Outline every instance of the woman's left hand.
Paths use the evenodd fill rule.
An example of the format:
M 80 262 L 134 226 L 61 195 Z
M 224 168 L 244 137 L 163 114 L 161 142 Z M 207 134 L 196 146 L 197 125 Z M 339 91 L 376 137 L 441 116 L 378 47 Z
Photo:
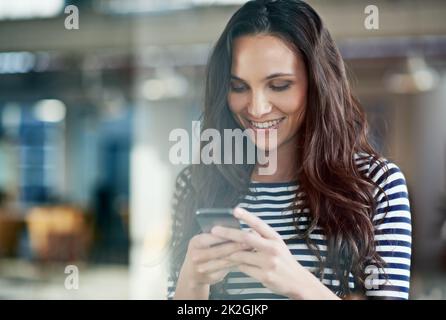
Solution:
M 309 271 L 301 265 L 291 253 L 287 246 L 278 233 L 266 223 L 259 218 L 240 207 L 236 207 L 233 213 L 235 217 L 241 220 L 251 227 L 255 232 L 251 232 L 244 230 L 240 230 L 218 226 L 214 227 L 211 232 L 216 236 L 237 242 L 246 244 L 253 248 L 253 251 L 242 251 L 234 253 L 226 258 L 239 263 L 238 269 L 242 272 L 254 278 L 275 293 L 294 299 L 334 299 L 338 298 Z

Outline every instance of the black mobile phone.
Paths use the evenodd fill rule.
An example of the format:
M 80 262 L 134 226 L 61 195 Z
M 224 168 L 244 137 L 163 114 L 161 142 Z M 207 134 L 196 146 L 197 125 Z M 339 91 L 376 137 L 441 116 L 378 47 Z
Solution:
M 198 223 L 200 226 L 202 231 L 206 233 L 210 232 L 214 226 L 220 226 L 241 229 L 240 221 L 235 217 L 234 217 L 232 213 L 233 209 L 229 208 L 203 208 L 196 211 L 196 216 Z

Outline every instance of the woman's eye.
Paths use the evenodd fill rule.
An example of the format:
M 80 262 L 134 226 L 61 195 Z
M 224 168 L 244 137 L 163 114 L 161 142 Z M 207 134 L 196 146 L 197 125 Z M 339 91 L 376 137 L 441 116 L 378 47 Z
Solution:
M 235 92 L 242 92 L 246 89 L 245 88 L 244 86 L 238 86 L 231 84 L 231 90 Z
M 276 86 L 272 85 L 271 88 L 275 91 L 283 91 L 289 88 L 290 84 L 289 83 L 284 85 L 278 86 Z

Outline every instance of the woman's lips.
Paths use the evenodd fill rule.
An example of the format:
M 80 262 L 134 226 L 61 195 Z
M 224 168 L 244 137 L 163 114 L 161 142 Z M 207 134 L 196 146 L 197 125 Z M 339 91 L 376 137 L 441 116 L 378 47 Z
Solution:
M 281 118 L 267 121 L 259 122 L 248 120 L 247 121 L 249 124 L 249 128 L 258 131 L 265 130 L 277 129 L 282 122 L 286 118 L 284 117 Z

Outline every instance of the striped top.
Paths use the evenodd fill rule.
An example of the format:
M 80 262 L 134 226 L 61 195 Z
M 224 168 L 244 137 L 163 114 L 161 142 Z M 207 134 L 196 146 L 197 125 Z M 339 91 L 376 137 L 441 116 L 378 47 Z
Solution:
M 355 161 L 361 171 L 373 179 L 387 195 L 387 201 L 382 193 L 378 194 L 378 189 L 374 194 L 377 204 L 373 220 L 375 227 L 375 242 L 377 252 L 385 262 L 384 269 L 366 267 L 366 273 L 370 275 L 366 281 L 366 294 L 369 298 L 380 299 L 408 299 L 409 295 L 411 252 L 411 214 L 405 178 L 398 166 L 388 160 L 384 159 L 389 171 L 386 179 L 383 170 L 374 163 L 367 157 L 362 154 L 355 157 Z M 296 233 L 296 225 L 293 219 L 292 212 L 287 209 L 293 200 L 297 191 L 299 196 L 304 193 L 296 182 L 276 183 L 262 183 L 252 181 L 248 193 L 239 205 L 259 217 L 266 222 L 279 233 L 293 255 L 300 264 L 315 274 L 318 268 L 319 261 L 309 248 L 304 239 L 293 239 Z M 277 295 L 256 280 L 240 272 L 234 271 L 229 272 L 227 286 L 228 295 L 220 298 L 227 299 L 289 299 L 284 296 Z M 325 236 L 320 228 L 316 227 L 310 235 L 311 240 L 319 248 L 322 259 L 326 256 L 327 245 Z M 330 289 L 338 295 L 339 281 L 334 278 L 333 269 L 325 267 L 322 282 Z M 305 209 L 304 214 L 297 222 L 298 229 L 306 229 L 309 224 L 309 209 Z M 175 291 L 175 284 L 169 277 L 167 298 L 172 299 Z M 349 288 L 355 288 L 353 276 L 350 272 Z M 248 229 L 247 225 L 242 224 L 242 229 Z

